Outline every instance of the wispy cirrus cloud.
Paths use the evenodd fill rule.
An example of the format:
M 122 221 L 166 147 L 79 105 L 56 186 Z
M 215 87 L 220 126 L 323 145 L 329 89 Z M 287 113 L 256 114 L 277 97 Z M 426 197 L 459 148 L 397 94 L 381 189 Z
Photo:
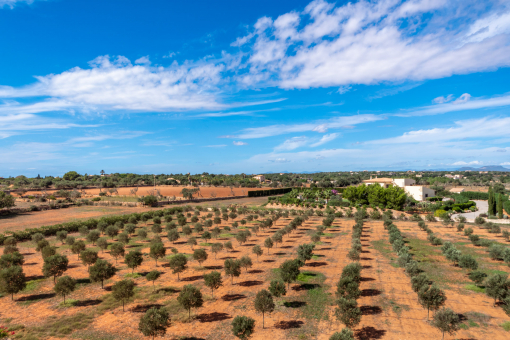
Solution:
M 5 7 L 14 8 L 15 5 L 22 3 L 30 4 L 34 2 L 34 0 L 0 0 L 0 9 L 4 8 Z
M 494 96 L 490 98 L 472 98 L 470 94 L 465 93 L 454 100 L 454 96 L 452 95 L 438 97 L 433 100 L 438 105 L 433 105 L 403 110 L 394 114 L 396 116 L 404 117 L 421 116 L 441 114 L 460 111 L 495 108 L 501 107 L 510 106 L 510 94 L 507 94 L 499 96 Z
M 492 118 L 486 117 L 484 118 L 456 121 L 454 126 L 446 128 L 435 128 L 423 130 L 418 130 L 407 132 L 400 136 L 384 139 L 374 140 L 365 143 L 369 144 L 401 144 L 428 143 L 446 141 L 466 140 L 501 137 L 507 137 L 510 126 L 510 117 Z
M 292 133 L 309 132 L 313 131 L 314 132 L 324 133 L 330 129 L 347 128 L 360 124 L 373 122 L 386 119 L 386 117 L 382 115 L 364 114 L 358 115 L 337 117 L 325 120 L 316 121 L 302 124 L 286 124 L 273 125 L 261 127 L 244 129 L 237 135 L 233 135 L 221 136 L 224 138 L 249 139 L 262 138 Z

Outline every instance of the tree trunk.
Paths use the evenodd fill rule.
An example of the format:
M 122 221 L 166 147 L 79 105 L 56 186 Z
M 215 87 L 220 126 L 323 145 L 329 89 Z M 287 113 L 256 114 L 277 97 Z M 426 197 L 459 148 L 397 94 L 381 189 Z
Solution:
M 63 294 L 64 302 L 65 305 L 65 294 Z
M 265 328 L 264 325 L 264 312 L 263 315 L 263 330 Z
M 124 300 L 122 300 L 123 306 L 123 313 L 124 311 Z

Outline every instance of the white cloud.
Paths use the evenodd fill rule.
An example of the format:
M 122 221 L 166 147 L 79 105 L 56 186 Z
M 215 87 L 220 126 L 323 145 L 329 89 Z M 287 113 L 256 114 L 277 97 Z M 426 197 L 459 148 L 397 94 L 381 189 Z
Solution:
M 479 42 L 485 39 L 487 39 L 500 34 L 506 34 L 510 33 L 510 11 L 500 13 L 496 13 L 477 20 L 472 24 L 467 33 L 465 38 L 465 42 Z
M 311 147 L 316 147 L 322 145 L 331 141 L 337 138 L 340 135 L 337 133 L 333 133 L 325 135 L 319 140 L 319 141 L 313 144 L 311 144 Z
M 275 159 L 271 159 L 267 160 L 270 162 L 277 163 L 287 163 L 291 161 L 285 158 L 276 158 Z
M 419 116 L 442 114 L 450 112 L 454 112 L 458 111 L 491 108 L 510 106 L 510 95 L 506 94 L 501 96 L 495 96 L 487 99 L 479 98 L 471 99 L 471 95 L 465 93 L 454 101 L 452 103 L 453 96 L 435 98 L 434 101 L 438 103 L 437 105 L 425 106 L 402 111 L 393 115 L 402 117 Z
M 337 93 L 342 94 L 344 94 L 348 92 L 352 89 L 352 86 L 348 85 L 344 86 L 340 86 L 337 91 Z
M 311 131 L 322 133 L 325 133 L 328 129 L 349 128 L 354 125 L 382 120 L 387 118 L 385 116 L 369 114 L 362 114 L 358 115 L 337 117 L 325 120 L 302 124 L 296 124 L 284 125 L 284 124 L 253 128 L 244 129 L 239 135 L 231 136 L 222 136 L 228 138 L 251 139 L 256 138 L 261 138 L 285 134 L 292 133 L 297 133 Z
M 504 162 L 499 164 L 502 166 L 506 166 L 510 165 L 510 162 Z
M 483 163 L 484 162 L 476 161 L 467 162 L 463 161 L 459 161 L 452 164 L 453 165 L 457 166 L 464 165 L 462 166 L 469 165 L 482 165 Z
M 467 93 L 464 93 L 457 99 L 452 103 L 455 105 L 463 104 L 469 101 L 471 97 L 471 95 Z
M 222 145 L 208 145 L 205 147 L 214 148 L 220 148 L 228 146 L 224 144 L 220 144 Z
M 175 52 L 171 52 L 168 54 L 163 56 L 163 58 L 174 58 L 172 57 L 176 56 L 177 53 Z
M 5 6 L 10 8 L 12 9 L 16 4 L 21 3 L 25 3 L 29 4 L 33 3 L 34 0 L 0 0 L 0 9 L 1 9 Z
M 477 23 L 480 27 L 489 25 L 492 34 L 478 35 L 478 40 L 459 44 L 464 39 L 473 35 L 473 26 L 468 26 L 473 16 L 482 16 L 487 7 L 472 8 L 471 2 L 449 2 L 445 0 L 406 1 L 384 0 L 375 2 L 359 1 L 338 6 L 321 0 L 314 0 L 301 12 L 290 12 L 273 19 L 265 17 L 259 19 L 247 36 L 237 40 L 235 44 L 245 46 L 253 40 L 246 52 L 250 57 L 245 65 L 247 72 L 240 75 L 240 81 L 247 86 L 259 84 L 275 84 L 283 88 L 305 88 L 339 86 L 346 86 L 354 84 L 374 84 L 391 81 L 436 79 L 453 75 L 489 70 L 510 65 L 510 48 L 506 15 L 494 14 L 499 22 L 493 25 L 491 16 L 483 23 Z M 493 4 L 491 14 L 505 9 L 503 4 Z M 423 19 L 426 12 L 430 19 Z M 451 28 L 453 21 L 456 29 Z
M 447 128 L 436 128 L 425 130 L 417 130 L 404 133 L 402 136 L 372 141 L 367 143 L 374 144 L 400 144 L 423 143 L 431 143 L 445 141 L 465 140 L 481 138 L 507 137 L 510 130 L 510 116 L 503 118 L 486 118 L 467 120 L 457 121 L 453 127 Z
M 81 128 L 96 127 L 99 125 L 84 124 L 84 125 L 72 123 L 57 119 L 44 118 L 28 113 L 19 113 L 15 114 L 0 115 L 0 139 L 1 139 L 27 132 L 28 131 L 38 131 L 57 130 L 73 128 Z
M 222 82 L 221 73 L 224 69 L 224 65 L 212 63 L 186 63 L 179 65 L 175 62 L 169 67 L 151 67 L 147 65 L 132 65 L 129 60 L 124 57 L 111 58 L 107 55 L 95 59 L 89 63 L 92 68 L 82 69 L 77 67 L 59 74 L 53 74 L 37 78 L 38 82 L 32 85 L 20 88 L 0 87 L 0 98 L 35 97 L 43 96 L 50 97 L 53 110 L 116 110 L 149 111 L 188 110 L 205 108 L 212 109 L 220 109 L 228 107 L 219 102 L 218 91 L 218 85 Z M 48 102 L 44 101 L 36 104 L 14 107 L 0 106 L 0 111 L 15 109 L 19 110 Z M 46 110 L 42 107 L 39 112 Z
M 233 141 L 233 144 L 237 146 L 242 146 L 247 145 L 249 144 L 241 141 Z
M 136 60 L 135 59 L 135 64 L 138 64 L 147 65 L 147 66 L 151 64 L 151 62 L 149 58 L 149 56 L 144 56 L 140 58 Z
M 303 136 L 299 137 L 293 137 L 284 141 L 283 143 L 275 147 L 275 150 L 279 151 L 286 150 L 293 150 L 297 148 L 305 146 L 309 144 L 309 140 L 306 136 Z
M 445 97 L 443 96 L 437 97 L 433 99 L 433 102 L 437 104 L 441 104 L 450 102 L 453 98 L 453 94 L 449 94 L 449 95 Z

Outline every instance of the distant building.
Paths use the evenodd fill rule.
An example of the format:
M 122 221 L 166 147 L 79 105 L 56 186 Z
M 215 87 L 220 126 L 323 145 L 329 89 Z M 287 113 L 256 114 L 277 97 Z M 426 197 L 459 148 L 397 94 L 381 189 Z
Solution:
M 265 176 L 263 175 L 256 175 L 252 177 L 257 180 L 261 183 L 265 182 Z

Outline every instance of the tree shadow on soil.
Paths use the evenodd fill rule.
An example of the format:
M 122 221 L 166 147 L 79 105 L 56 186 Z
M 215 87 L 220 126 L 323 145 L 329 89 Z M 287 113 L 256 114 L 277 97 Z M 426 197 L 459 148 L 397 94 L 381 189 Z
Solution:
M 199 322 L 204 323 L 214 322 L 227 320 L 232 318 L 229 314 L 225 313 L 224 313 L 212 312 L 214 313 L 201 314 L 196 317 L 196 318 Z
M 363 265 L 362 268 L 365 269 L 369 269 L 373 267 L 369 265 L 368 265 Z
M 44 276 L 40 275 L 35 275 L 31 276 L 27 276 L 26 279 L 27 283 L 29 281 L 36 280 L 40 280 L 45 278 Z
M 274 255 L 284 255 L 287 253 L 283 252 L 277 252 L 279 253 L 274 253 Z
M 232 259 L 236 259 L 236 257 L 226 256 L 228 257 L 223 257 L 219 259 L 221 260 Z
M 329 247 L 325 248 L 315 249 L 318 251 L 329 250 L 333 249 Z
M 275 260 L 263 260 L 263 262 L 270 263 L 275 262 Z
M 223 268 L 223 266 L 204 266 L 205 269 L 216 270 L 224 269 Z
M 328 265 L 328 263 L 326 262 L 311 262 L 307 264 L 304 266 L 315 267 L 319 267 Z
M 263 273 L 265 271 L 261 270 L 251 270 L 249 271 L 248 272 L 248 273 L 253 274 Z
M 362 315 L 375 315 L 380 314 L 382 313 L 382 309 L 378 306 L 361 306 L 360 309 L 362 313 Z
M 360 260 L 364 260 L 369 261 L 373 260 L 373 258 L 365 257 L 360 257 Z
M 79 284 L 90 284 L 91 282 L 92 281 L 88 278 L 79 278 L 81 279 L 76 279 L 76 283 Z
M 374 289 L 363 289 L 361 293 L 362 298 L 363 297 L 372 296 L 376 296 L 381 294 L 382 292 L 380 290 Z
M 360 280 L 361 282 L 374 281 L 376 280 L 374 278 L 366 277 L 361 277 Z
M 165 288 L 161 288 L 156 291 L 157 293 L 162 292 L 169 293 L 171 294 L 180 292 L 181 291 L 172 287 L 167 287 Z
M 293 247 L 291 246 L 281 246 L 278 248 L 283 249 L 289 249 Z
M 74 306 L 79 307 L 83 307 L 94 306 L 99 304 L 103 301 L 102 300 L 94 299 L 90 300 L 77 301 L 74 305 Z
M 249 280 L 251 281 L 246 281 L 238 283 L 239 286 L 248 287 L 264 284 L 263 283 L 262 281 L 253 280 Z
M 386 333 L 386 331 L 384 330 L 380 330 L 376 329 L 373 327 L 369 326 L 365 326 L 359 330 L 355 331 L 355 335 L 358 339 L 363 340 L 381 339 Z
M 366 250 L 362 250 L 361 253 L 370 253 L 370 251 Z
M 21 297 L 16 300 L 16 301 L 20 302 L 27 301 L 34 301 L 39 300 L 52 298 L 56 296 L 56 294 L 54 293 L 47 293 L 45 294 L 38 294 Z
M 197 276 L 192 276 L 184 278 L 179 279 L 182 281 L 188 282 L 195 281 L 202 279 L 203 279 L 203 275 L 195 275 Z
M 300 284 L 302 285 L 294 286 L 290 289 L 297 291 L 301 291 L 310 290 L 320 287 L 320 285 L 318 284 Z
M 223 296 L 220 298 L 224 301 L 235 301 L 246 298 L 246 296 L 242 294 L 227 294 Z
M 146 313 L 149 309 L 154 308 L 160 308 L 164 305 L 158 304 L 149 304 L 147 305 L 138 305 L 130 309 L 130 311 L 137 313 Z
M 290 301 L 288 302 L 284 302 L 284 306 L 288 308 L 298 308 L 302 307 L 306 305 L 306 302 L 302 301 Z
M 281 321 L 276 324 L 275 325 L 274 327 L 279 329 L 283 329 L 283 330 L 299 328 L 304 324 L 302 321 L 295 320 L 292 320 L 288 321 Z

